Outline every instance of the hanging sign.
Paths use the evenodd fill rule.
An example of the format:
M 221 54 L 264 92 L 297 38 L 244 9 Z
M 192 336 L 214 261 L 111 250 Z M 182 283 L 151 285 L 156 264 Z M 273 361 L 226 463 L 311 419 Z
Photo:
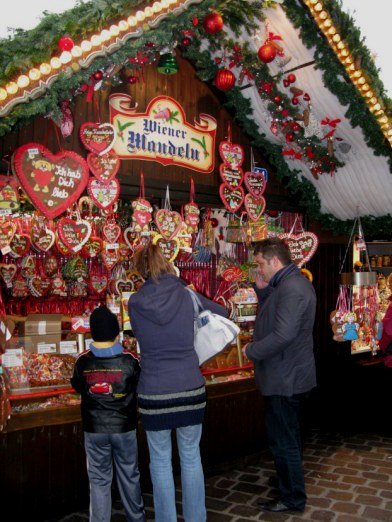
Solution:
M 193 125 L 187 122 L 184 110 L 175 99 L 165 96 L 159 96 L 150 101 L 145 113 L 136 113 L 136 106 L 132 107 L 132 98 L 128 95 L 121 93 L 116 93 L 109 96 L 110 114 L 110 121 L 116 130 L 116 140 L 112 149 L 123 159 L 139 159 L 156 161 L 164 165 L 179 165 L 196 171 L 210 173 L 214 168 L 215 140 L 217 124 L 216 119 L 209 115 L 201 113 Z

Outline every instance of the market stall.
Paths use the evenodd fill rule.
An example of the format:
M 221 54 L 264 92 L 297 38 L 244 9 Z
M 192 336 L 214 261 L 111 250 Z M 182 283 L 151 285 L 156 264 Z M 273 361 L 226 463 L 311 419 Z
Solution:
M 207 383 L 208 403 L 202 448 L 207 470 L 228 459 L 259 451 L 263 444 L 263 403 L 254 385 L 252 364 L 243 358 L 241 347 L 251 340 L 258 304 L 252 285 L 255 275 L 251 246 L 265 237 L 279 236 L 287 240 L 294 261 L 312 281 L 319 296 L 316 343 L 321 356 L 330 348 L 329 314 L 335 304 L 341 260 L 348 237 L 333 237 L 321 229 L 316 217 L 339 232 L 348 233 L 351 223 L 336 220 L 354 219 L 359 211 L 349 200 L 356 168 L 350 149 L 368 153 L 369 133 L 377 137 L 378 171 L 386 192 L 391 188 L 387 164 L 389 120 L 375 128 L 385 115 L 382 89 L 369 108 L 362 99 L 357 109 L 371 118 L 370 130 L 353 133 L 349 119 L 331 94 L 332 84 L 316 85 L 309 73 L 320 74 L 296 31 L 297 3 L 288 1 L 285 9 L 272 3 L 221 2 L 222 15 L 208 1 L 161 1 L 139 9 L 138 2 L 122 2 L 117 12 L 104 10 L 101 23 L 87 22 L 90 6 L 82 6 L 66 14 L 78 26 L 78 16 L 87 24 L 82 34 L 55 34 L 42 62 L 21 68 L 0 87 L 0 125 L 2 158 L 0 184 L 1 369 L 2 487 L 22 515 L 40 512 L 39 498 L 44 490 L 47 497 L 47 517 L 84 504 L 88 495 L 79 412 L 79 398 L 68 385 L 75 357 L 89 345 L 88 315 L 101 302 L 119 316 L 122 343 L 138 354 L 126 305 L 130 295 L 144 282 L 131 263 L 133 253 L 151 240 L 159 246 L 181 276 L 200 293 L 225 305 L 241 331 L 236 341 L 201 367 Z M 380 219 L 361 220 L 380 231 L 389 223 L 370 196 L 363 213 L 379 215 Z M 142 481 L 148 484 L 146 443 L 140 433 Z M 312 0 L 306 16 L 319 40 L 322 17 L 314 16 Z M 360 69 L 352 70 L 339 54 L 335 66 L 350 78 Z M 324 54 L 331 57 L 336 50 L 328 36 Z M 348 259 L 350 271 L 356 260 L 350 255 Z M 334 191 L 347 198 L 340 202 Z M 50 26 L 56 32 L 58 18 Z M 300 58 L 293 57 L 296 44 Z

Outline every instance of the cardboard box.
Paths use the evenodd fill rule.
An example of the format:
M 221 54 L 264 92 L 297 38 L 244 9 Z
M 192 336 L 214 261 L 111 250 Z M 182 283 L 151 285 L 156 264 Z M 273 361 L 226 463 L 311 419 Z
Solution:
M 61 336 L 62 322 L 62 314 L 29 314 L 24 322 L 21 322 L 19 326 L 19 335 L 21 336 L 40 335 L 57 334 Z
M 61 339 L 61 333 L 56 334 L 42 335 L 36 335 L 24 336 L 19 338 L 19 344 L 24 348 L 26 352 L 33 353 L 59 353 L 59 347 Z

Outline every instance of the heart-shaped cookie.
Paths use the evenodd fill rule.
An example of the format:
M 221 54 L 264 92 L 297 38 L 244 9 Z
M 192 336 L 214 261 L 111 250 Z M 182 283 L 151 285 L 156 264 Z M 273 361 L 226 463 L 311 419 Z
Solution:
M 152 213 L 153 209 L 150 203 L 146 200 L 142 198 L 137 198 L 139 199 L 133 201 L 132 204 L 133 209 L 132 220 L 134 224 L 134 231 L 139 232 L 144 230 L 148 230 L 150 221 L 152 220 Z
M 173 238 L 177 235 L 180 230 L 182 226 L 182 219 L 181 215 L 177 212 L 166 209 L 159 209 L 155 215 L 155 222 L 160 233 L 164 238 L 169 240 Z
M 104 240 L 108 243 L 112 244 L 116 242 L 120 236 L 121 232 L 121 230 L 120 226 L 113 222 L 112 222 L 105 224 L 103 228 L 103 232 Z
M 15 234 L 17 229 L 17 225 L 13 222 L 9 221 L 1 221 L 0 224 L 0 250 L 1 250 L 9 246 Z
M 82 249 L 82 255 L 86 257 L 91 258 L 95 257 L 101 252 L 103 245 L 102 239 L 100 237 L 96 236 L 90 236 L 88 240 L 85 244 Z
M 124 292 L 133 292 L 134 290 L 134 285 L 132 281 L 125 279 L 120 279 L 115 282 L 115 293 L 119 295 Z
M 106 289 L 108 285 L 108 279 L 107 275 L 98 275 L 94 274 L 90 276 L 89 287 L 91 291 L 97 295 L 101 295 Z
M 91 199 L 96 206 L 104 210 L 110 207 L 115 204 L 118 199 L 120 191 L 120 184 L 117 179 L 113 179 L 108 182 L 104 183 L 94 178 L 90 178 L 87 188 L 88 193 Z
M 0 263 L 0 275 L 1 277 L 4 281 L 7 287 L 11 287 L 12 285 L 12 280 L 14 277 L 17 271 L 17 266 L 13 263 Z
M 19 298 L 23 298 L 28 296 L 29 295 L 29 291 L 26 279 L 20 274 L 13 280 L 12 285 L 12 292 L 11 290 L 12 297 Z
M 32 226 L 31 231 L 31 244 L 38 250 L 44 252 L 48 252 L 53 245 L 55 241 L 55 234 L 49 229 L 38 226 Z
M 243 170 L 239 167 L 235 169 L 231 168 L 229 165 L 221 164 L 219 168 L 220 175 L 223 182 L 232 188 L 235 188 L 241 185 L 243 181 Z
M 318 243 L 318 237 L 314 233 L 305 231 L 299 234 L 289 234 L 287 233 L 279 234 L 279 238 L 283 239 L 287 242 L 291 255 L 292 261 L 299 267 L 303 266 L 307 262 L 312 258 L 317 249 Z
M 35 257 L 31 255 L 24 256 L 21 262 L 21 272 L 23 276 L 24 277 L 28 279 L 34 276 L 36 272 L 36 261 Z
M 55 239 L 55 241 L 56 247 L 60 254 L 64 256 L 70 255 L 72 254 L 72 250 L 71 250 L 64 245 L 59 236 L 57 232 Z
M 87 156 L 87 163 L 91 172 L 97 179 L 99 181 L 103 183 L 107 183 L 115 177 L 120 167 L 121 161 L 117 154 L 111 150 L 109 152 L 100 155 L 95 153 L 90 152 Z
M 262 171 L 266 169 L 261 169 L 257 172 L 245 172 L 244 178 L 244 182 L 246 187 L 250 194 L 256 198 L 260 198 L 266 189 L 267 183 L 265 175 Z
M 15 234 L 11 241 L 9 245 L 11 250 L 10 255 L 15 258 L 23 257 L 29 251 L 31 243 L 30 238 L 27 234 Z
M 41 211 L 48 219 L 52 219 L 62 214 L 76 202 L 87 185 L 89 174 L 87 163 L 83 158 L 74 152 L 64 150 L 54 155 L 45 147 L 38 143 L 28 143 L 18 148 L 13 156 L 13 168 L 23 188 L 35 207 Z
M 127 227 L 124 231 L 123 235 L 125 243 L 129 247 L 131 251 L 134 251 L 134 245 L 137 238 L 139 234 L 135 232 L 132 226 L 131 227 Z
M 168 239 L 159 234 L 154 236 L 153 243 L 159 246 L 163 254 L 168 261 L 171 262 L 176 258 L 179 252 L 179 242 L 177 236 L 172 239 Z
M 242 146 L 238 144 L 234 144 L 228 141 L 222 141 L 219 145 L 219 153 L 223 162 L 227 165 L 234 169 L 238 168 L 242 165 L 244 158 L 244 150 Z
M 240 186 L 234 189 L 232 189 L 223 182 L 220 186 L 219 191 L 221 199 L 226 209 L 230 212 L 234 213 L 242 206 L 244 199 L 244 189 Z
M 43 278 L 38 276 L 35 276 L 28 280 L 28 285 L 31 295 L 35 297 L 42 297 L 49 293 L 51 289 L 51 279 L 47 278 Z
M 91 226 L 89 222 L 84 220 L 75 221 L 69 218 L 61 218 L 57 224 L 59 236 L 64 245 L 73 252 L 78 252 L 82 249 L 83 245 L 87 242 L 91 234 Z
M 119 259 L 119 257 L 118 250 L 108 250 L 105 248 L 103 248 L 100 254 L 101 257 L 104 265 L 108 270 L 110 270 L 118 263 Z
M 19 202 L 19 196 L 17 186 L 15 187 L 9 176 L 0 176 L 0 209 L 5 209 L 9 211 L 17 211 L 20 205 Z
M 80 138 L 85 148 L 94 153 L 102 155 L 108 152 L 113 146 L 116 139 L 115 129 L 113 125 L 106 123 L 101 124 L 92 122 L 84 122 L 80 128 Z
M 266 204 L 265 198 L 262 196 L 258 198 L 255 197 L 251 194 L 246 194 L 244 202 L 247 213 L 250 220 L 255 222 L 259 220 L 264 212 Z

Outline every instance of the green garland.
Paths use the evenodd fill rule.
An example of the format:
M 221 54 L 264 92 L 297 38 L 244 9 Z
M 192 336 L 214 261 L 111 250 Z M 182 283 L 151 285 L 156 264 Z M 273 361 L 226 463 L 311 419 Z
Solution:
M 146 32 L 137 40 L 130 40 L 108 58 L 97 58 L 88 69 L 79 71 L 70 77 L 62 75 L 42 98 L 17 106 L 5 117 L 0 120 L 0 136 L 5 135 L 17 126 L 26 124 L 38 115 L 51 114 L 54 118 L 60 115 L 58 107 L 60 101 L 72 98 L 78 88 L 98 69 L 106 67 L 108 62 L 115 65 L 123 64 L 130 56 L 134 56 L 148 41 L 153 41 L 157 48 L 165 46 L 169 35 L 178 36 L 181 28 L 189 29 L 191 19 L 197 17 L 202 19 L 209 8 L 216 8 L 223 14 L 225 21 L 237 35 L 241 28 L 253 29 L 262 15 L 262 8 L 273 1 L 245 2 L 241 0 L 205 0 L 200 4 L 194 5 L 177 17 L 172 15 L 164 19 L 158 27 Z M 124 15 L 142 2 L 138 0 L 97 0 L 93 3 L 81 5 L 61 15 L 48 15 L 34 31 L 25 32 L 19 31 L 15 39 L 0 41 L 0 62 L 3 66 L 3 79 L 10 78 L 16 71 L 21 72 L 48 58 L 56 47 L 59 37 L 66 33 L 77 41 Z M 345 74 L 344 69 L 337 60 L 325 39 L 321 37 L 314 22 L 304 15 L 304 8 L 298 5 L 295 0 L 285 0 L 284 7 L 290 19 L 296 27 L 301 27 L 301 37 L 306 45 L 316 47 L 316 62 L 323 71 L 326 86 L 339 97 L 340 103 L 350 105 L 347 114 L 354 126 L 369 124 L 369 128 L 364 129 L 368 145 L 374 149 L 376 154 L 390 155 L 377 122 L 368 110 L 362 98 L 351 83 L 343 81 L 338 77 Z M 299 179 L 299 171 L 293 170 L 289 173 L 280 146 L 272 144 L 261 134 L 251 118 L 252 112 L 249 101 L 243 97 L 239 88 L 235 88 L 227 93 L 227 104 L 246 133 L 253 138 L 252 144 L 264 151 L 271 164 L 276 168 L 277 176 L 290 191 L 298 196 L 300 205 L 307 209 L 310 216 L 320 221 L 324 227 L 338 233 L 349 233 L 352 228 L 352 220 L 342 221 L 320 211 L 320 201 L 315 187 L 306 178 Z M 218 66 L 211 59 L 211 50 L 232 44 L 219 35 L 210 38 L 210 51 L 199 52 L 198 45 L 191 45 L 184 53 L 194 64 L 202 81 L 211 81 L 214 77 Z M 355 42 L 363 57 L 362 66 L 368 76 L 373 78 L 372 88 L 378 86 L 378 93 L 383 96 L 382 86 L 366 49 L 359 40 L 358 33 L 348 18 L 336 10 L 340 17 L 343 36 L 343 25 L 348 33 L 347 41 Z M 367 237 L 389 235 L 392 228 L 392 215 L 380 217 L 368 216 L 361 219 Z M 256 77 L 270 79 L 267 68 L 258 61 L 245 49 L 243 65 L 249 67 Z M 336 0 L 326 0 L 332 11 L 338 7 Z M 42 40 L 44 31 L 49 32 L 46 39 Z M 383 98 L 384 104 L 389 107 L 388 102 Z

